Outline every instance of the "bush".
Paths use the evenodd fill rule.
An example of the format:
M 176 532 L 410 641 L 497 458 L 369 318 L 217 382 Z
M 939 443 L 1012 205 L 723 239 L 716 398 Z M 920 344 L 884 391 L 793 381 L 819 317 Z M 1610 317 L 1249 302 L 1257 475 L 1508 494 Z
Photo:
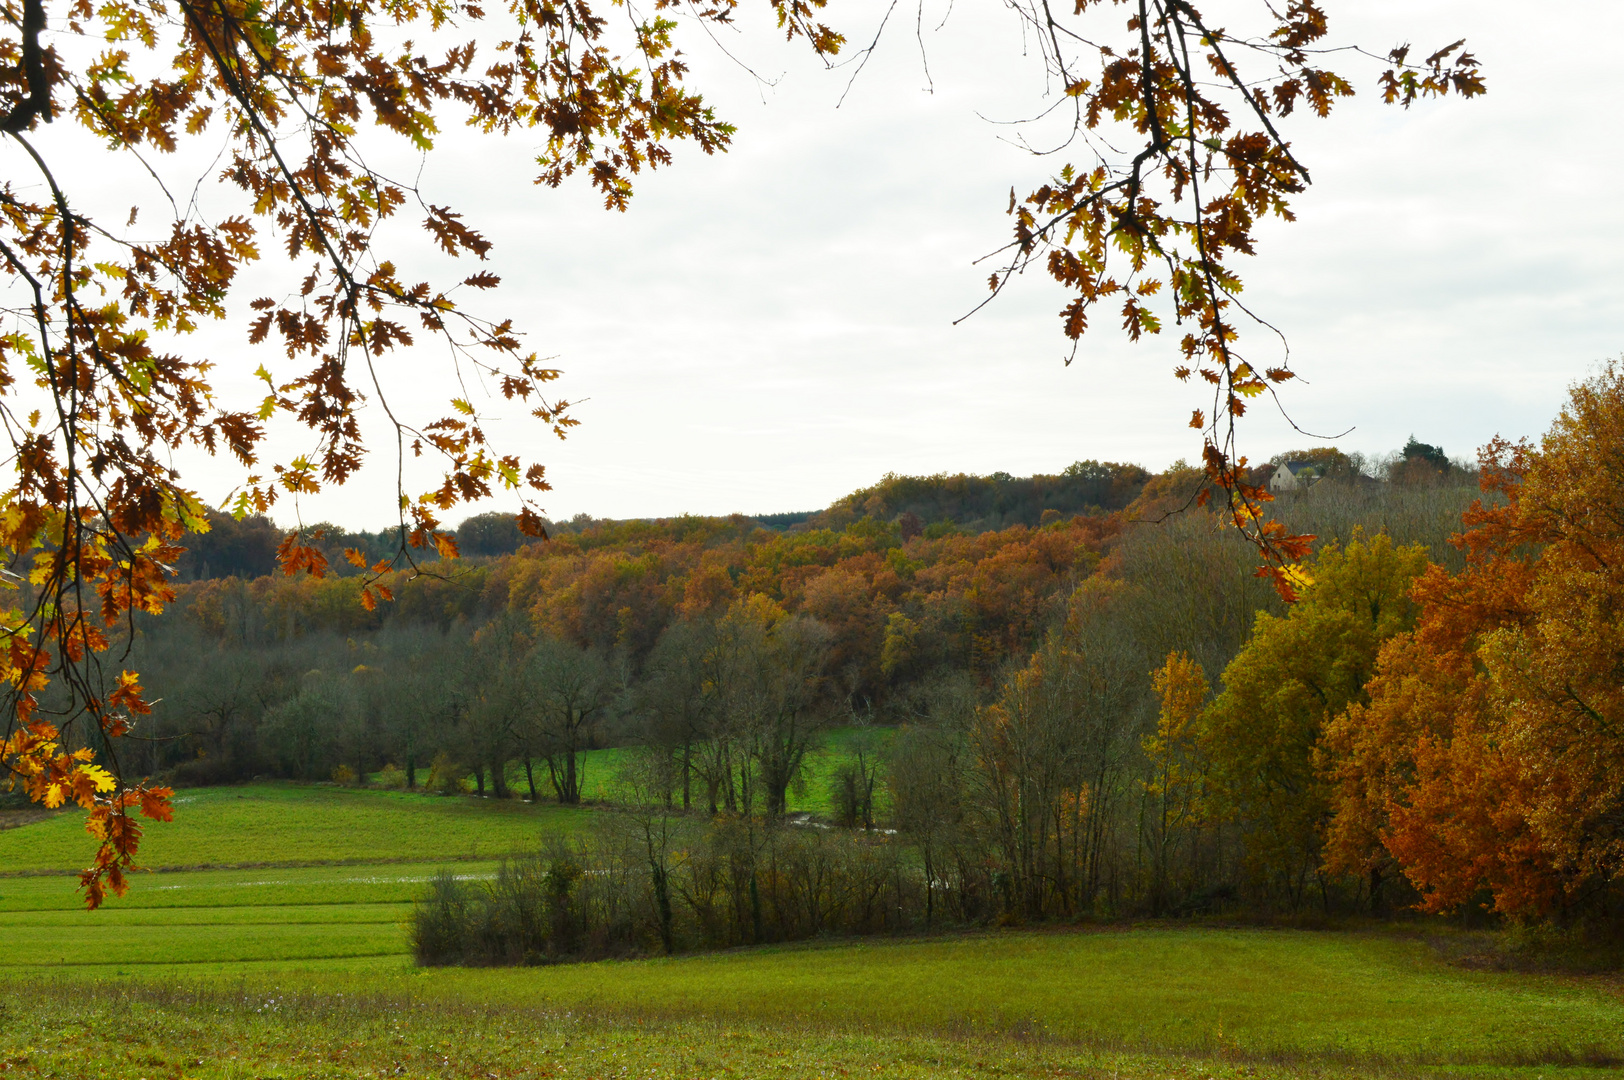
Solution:
M 414 953 L 420 965 L 460 964 L 479 966 L 535 964 L 636 953 L 637 927 L 624 908 L 631 895 L 624 880 L 599 880 L 609 871 L 601 864 L 587 860 L 580 851 L 556 842 L 550 849 L 529 858 L 505 861 L 491 882 L 464 881 L 443 870 L 431 884 L 428 895 L 415 905 L 410 927 Z
M 377 775 L 375 779 L 377 786 L 387 789 L 404 789 L 406 781 L 406 776 L 403 770 L 391 762 L 386 764 Z
M 341 786 L 351 786 L 356 783 L 357 775 L 351 767 L 345 764 L 339 764 L 331 770 L 331 781 Z
M 493 881 L 463 881 L 443 872 L 414 907 L 410 930 L 418 964 L 531 964 L 732 947 L 747 944 L 900 932 L 924 926 L 927 902 L 925 877 L 900 844 L 884 835 L 771 824 L 749 819 L 722 819 L 679 843 L 665 831 L 671 826 L 628 813 L 590 844 L 555 841 L 534 857 L 504 863 Z
M 429 778 L 426 785 L 427 790 L 442 794 L 464 794 L 468 789 L 467 768 L 455 761 L 445 752 L 441 750 L 431 762 Z

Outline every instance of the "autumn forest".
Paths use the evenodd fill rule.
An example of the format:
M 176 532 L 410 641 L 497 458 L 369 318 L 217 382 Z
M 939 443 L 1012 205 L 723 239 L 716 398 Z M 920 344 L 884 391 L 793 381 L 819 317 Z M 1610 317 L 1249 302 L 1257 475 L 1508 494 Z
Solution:
M 627 874 L 593 877 L 581 888 L 580 935 L 537 947 L 584 954 L 698 947 L 829 933 L 1121 915 L 1356 913 L 1611 925 L 1617 909 L 1623 791 L 1616 759 L 1616 557 L 1624 538 L 1606 463 L 1624 459 L 1624 378 L 1612 370 L 1582 385 L 1541 443 L 1491 443 L 1470 460 L 1416 441 L 1378 461 L 1324 449 L 1287 453 L 1254 471 L 1260 484 L 1289 465 L 1298 481 L 1269 507 L 1292 531 L 1317 537 L 1290 604 L 1257 572 L 1258 550 L 1201 505 L 1204 472 L 1083 461 L 1047 477 L 890 476 L 815 513 L 655 520 L 549 522 L 547 540 L 528 539 L 501 513 L 469 518 L 455 531 L 460 556 L 377 577 L 364 569 L 388 538 L 310 526 L 310 543 L 329 557 L 322 573 L 273 573 L 279 531 L 263 518 L 216 515 L 178 567 L 185 582 L 168 614 L 137 621 L 133 661 L 156 704 L 125 767 L 184 787 L 273 778 L 614 808 L 643 824 L 632 855 L 601 837 L 565 861 L 623 860 Z M 793 918 L 788 893 L 845 876 L 872 876 L 885 908 Z M 717 898 L 694 900 L 694 858 L 673 854 L 710 845 Z M 827 743 L 841 751 L 815 770 L 807 764 Z M 391 599 L 365 606 L 360 590 L 380 587 Z M 439 945 L 442 962 L 475 947 Z M 626 895 L 593 900 L 614 879 Z M 486 961 L 512 946 L 484 943 Z
M 1616 140 L 1597 139 L 1618 86 L 1605 3 L 1558 21 L 1501 6 L 1161 0 L 848 5 L 822 0 L 402 0 L 0 1 L 1 326 L 0 655 L 0 1074 L 33 1078 L 713 1077 L 1085 1077 L 1116 1080 L 1616 1075 L 1624 1055 L 1624 362 L 1596 364 L 1616 346 Z

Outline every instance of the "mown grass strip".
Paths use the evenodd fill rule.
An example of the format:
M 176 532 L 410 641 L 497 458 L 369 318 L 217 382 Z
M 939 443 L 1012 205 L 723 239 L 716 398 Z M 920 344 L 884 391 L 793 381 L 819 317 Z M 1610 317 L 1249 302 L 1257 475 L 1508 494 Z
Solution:
M 378 901 L 343 905 L 315 904 L 276 906 L 254 905 L 143 909 L 97 912 L 51 910 L 0 913 L 0 928 L 23 933 L 33 930 L 58 929 L 94 934 L 150 927 L 230 925 L 244 927 L 384 923 L 394 926 L 403 925 L 412 911 L 409 903 Z
M 59 928 L 52 932 L 24 927 L 21 933 L 9 934 L 0 964 L 10 968 L 50 969 L 75 965 L 184 964 L 388 955 L 405 956 L 408 941 L 399 921 L 266 924 L 189 924 L 132 927 L 98 926 L 88 932 Z
M 127 896 L 109 900 L 96 916 L 137 909 L 199 908 L 253 906 L 277 908 L 324 904 L 410 903 L 438 870 L 437 864 L 323 864 L 312 867 L 194 871 L 135 876 Z M 56 876 L 0 880 L 0 925 L 4 925 L 7 912 L 54 910 L 82 913 L 83 904 L 72 880 Z M 496 862 L 458 862 L 449 867 L 458 876 L 477 880 L 495 874 Z

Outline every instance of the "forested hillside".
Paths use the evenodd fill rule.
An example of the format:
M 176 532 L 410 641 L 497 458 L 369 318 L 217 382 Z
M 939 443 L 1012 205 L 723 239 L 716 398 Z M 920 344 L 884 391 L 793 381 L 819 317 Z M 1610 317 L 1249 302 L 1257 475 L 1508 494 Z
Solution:
M 1480 492 L 1470 471 L 1397 455 L 1373 468 L 1331 452 L 1314 454 L 1324 479 L 1272 504 L 1288 528 L 1320 538 L 1303 602 L 1288 610 L 1256 572 L 1257 551 L 1192 500 L 1203 474 L 1180 466 L 1154 477 L 1135 467 L 1082 462 L 1053 477 L 888 477 L 782 529 L 745 517 L 551 523 L 547 541 L 523 543 L 510 518 L 483 514 L 457 530 L 463 557 L 385 576 L 393 600 L 368 609 L 344 547 L 381 552 L 388 536 L 327 532 L 328 575 L 252 574 L 271 553 L 269 521 L 221 519 L 188 558 L 194 574 L 167 615 L 139 620 L 134 658 L 157 701 L 134 767 L 187 785 L 280 777 L 580 803 L 591 790 L 708 819 L 774 821 L 809 780 L 806 764 L 829 729 L 888 729 L 818 775 L 837 824 L 900 829 L 943 892 L 914 895 L 920 919 L 1040 918 L 1084 912 L 1388 906 L 1416 899 L 1403 879 L 1330 858 L 1323 843 L 1330 806 L 1314 757 L 1318 718 L 1359 697 L 1380 638 L 1409 625 L 1404 590 L 1424 566 L 1459 571 L 1464 556 L 1448 539 Z M 1357 633 L 1357 658 L 1304 650 L 1297 629 L 1338 596 L 1380 589 L 1399 614 Z M 1283 677 L 1269 662 L 1329 663 L 1341 688 L 1295 728 L 1253 722 L 1265 709 L 1245 693 L 1271 693 Z M 744 864 L 727 830 L 695 842 L 734 867 L 793 853 L 751 841 Z M 793 933 L 712 921 L 715 941 Z M 585 774 L 589 757 L 617 746 L 616 778 Z
M 866 516 L 898 523 L 905 539 L 924 530 L 937 537 L 952 532 L 989 532 L 1017 524 L 1033 526 L 1076 515 L 1095 516 L 1125 509 L 1138 497 L 1151 474 L 1137 466 L 1083 460 L 1057 474 L 1015 478 L 1004 472 L 985 476 L 939 474 L 927 477 L 886 476 L 879 484 L 851 493 L 823 511 L 766 513 L 743 519 L 765 530 L 798 532 L 842 528 Z M 211 531 L 190 538 L 188 551 L 177 566 L 183 580 L 232 577 L 251 578 L 272 573 L 282 532 L 266 517 L 254 514 L 239 521 L 216 511 L 209 516 Z M 492 512 L 466 519 L 454 532 L 461 556 L 472 558 L 510 554 L 535 541 L 521 532 L 511 514 Z M 326 558 L 331 573 L 354 576 L 361 570 L 342 556 L 346 547 L 360 551 L 369 564 L 395 548 L 396 538 L 388 531 L 355 534 L 324 522 L 306 527 L 308 539 Z M 616 523 L 581 515 L 569 521 L 544 522 L 549 536 L 594 532 Z

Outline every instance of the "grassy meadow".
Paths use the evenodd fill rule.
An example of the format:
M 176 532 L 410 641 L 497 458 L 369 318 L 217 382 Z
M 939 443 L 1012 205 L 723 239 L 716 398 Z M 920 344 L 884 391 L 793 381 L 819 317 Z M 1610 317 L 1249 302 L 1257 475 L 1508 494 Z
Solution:
M 67 811 L 0 832 L 0 933 L 11 945 L 0 954 L 0 973 L 69 968 L 130 975 L 160 967 L 202 973 L 299 970 L 315 965 L 357 972 L 384 963 L 398 970 L 407 952 L 404 925 L 414 897 L 441 865 L 467 875 L 490 875 L 501 857 L 534 848 L 545 833 L 577 829 L 589 822 L 588 812 L 551 806 L 319 786 L 259 784 L 230 788 L 190 789 L 177 793 L 175 821 L 148 826 L 140 862 L 154 873 L 134 875 L 130 893 L 93 913 L 82 912 L 71 874 L 93 850 L 79 811 Z
M 956 1035 L 929 1036 L 793 1024 L 769 1028 L 699 1019 L 671 1021 L 445 1005 L 373 995 L 313 994 L 240 988 L 213 990 L 153 988 L 130 984 L 102 984 L 89 988 L 14 984 L 1 987 L 0 1069 L 13 1076 L 101 1080 L 112 1075 L 217 1080 L 288 1078 L 462 1077 L 473 1078 L 636 1077 L 664 1080 L 703 1078 L 837 1078 L 1092 1077 L 1101 1080 L 1292 1080 L 1296 1078 L 1439 1075 L 1407 1068 L 1323 1060 L 1269 1061 L 1234 1055 L 1147 1054 L 1114 1047 L 1072 1046 L 1035 1040 Z M 1548 1067 L 1530 1076 L 1584 1076 L 1583 1068 Z M 1451 1075 L 1499 1075 L 1474 1067 Z
M 90 852 L 76 814 L 61 814 L 0 832 L 0 1070 L 25 1076 L 646 1076 L 1168 1076 L 1587 1075 L 1624 1059 L 1624 989 L 1610 981 L 1463 969 L 1443 962 L 1418 931 L 1329 932 L 1177 926 L 988 931 L 935 938 L 821 943 L 681 957 L 520 969 L 415 969 L 405 928 L 411 901 L 439 865 L 473 876 L 491 874 L 500 855 L 529 846 L 545 830 L 584 828 L 596 811 L 320 787 L 257 785 L 181 792 L 176 823 L 152 828 L 147 853 L 156 873 L 138 876 L 129 895 L 92 914 L 81 910 L 68 871 Z
M 534 806 L 520 802 L 436 797 L 413 793 L 275 783 L 178 791 L 173 822 L 148 827 L 140 855 L 141 864 L 155 870 L 348 862 L 436 862 L 499 857 L 530 848 L 544 831 L 566 829 L 583 820 L 582 811 L 545 804 Z M 77 867 L 87 856 L 82 811 L 68 811 L 29 825 L 0 831 L 0 873 L 62 871 Z

